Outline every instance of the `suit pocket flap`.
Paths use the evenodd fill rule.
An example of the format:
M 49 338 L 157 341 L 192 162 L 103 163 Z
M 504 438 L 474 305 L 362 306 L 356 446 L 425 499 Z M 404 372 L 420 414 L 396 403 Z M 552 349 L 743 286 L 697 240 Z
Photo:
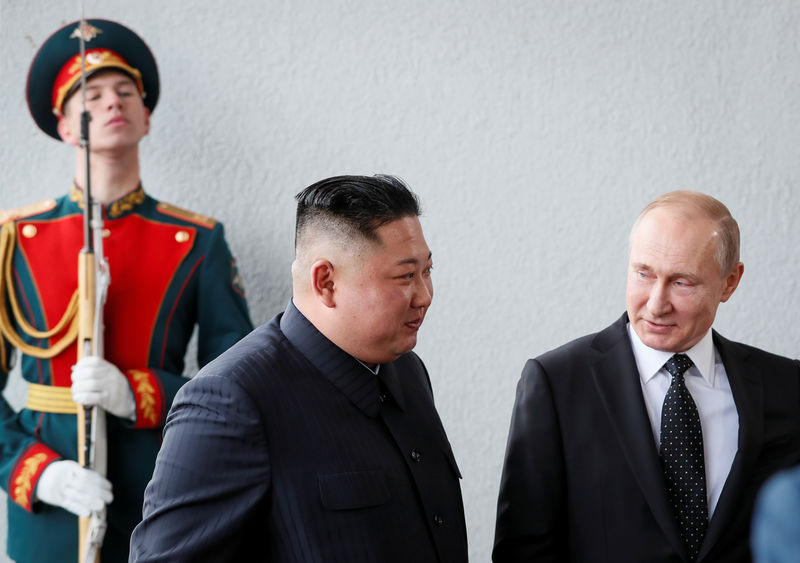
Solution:
M 391 498 L 386 476 L 382 469 L 330 474 L 322 474 L 318 476 L 320 493 L 323 506 L 331 510 L 347 510 L 371 507 L 386 503 Z

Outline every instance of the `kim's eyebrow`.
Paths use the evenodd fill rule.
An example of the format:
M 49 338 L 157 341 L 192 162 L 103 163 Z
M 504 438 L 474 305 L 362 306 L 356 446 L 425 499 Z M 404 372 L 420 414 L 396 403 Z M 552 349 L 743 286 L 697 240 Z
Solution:
M 400 260 L 395 264 L 398 265 L 412 264 L 415 265 L 419 263 L 419 260 L 416 258 L 410 257 L 412 258 L 408 258 Z M 430 261 L 432 258 L 432 252 L 429 252 L 429 254 L 426 261 Z

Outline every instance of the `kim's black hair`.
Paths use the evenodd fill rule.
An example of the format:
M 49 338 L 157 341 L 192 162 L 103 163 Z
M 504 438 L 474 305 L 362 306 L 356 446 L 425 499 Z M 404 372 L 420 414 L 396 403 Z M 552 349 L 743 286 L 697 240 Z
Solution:
M 390 175 L 376 175 L 374 176 L 336 176 L 319 181 L 309 186 L 296 195 L 297 204 L 295 242 L 310 225 L 328 226 L 374 241 L 379 239 L 375 232 L 379 227 L 404 217 L 420 215 L 420 205 L 417 197 L 401 179 Z

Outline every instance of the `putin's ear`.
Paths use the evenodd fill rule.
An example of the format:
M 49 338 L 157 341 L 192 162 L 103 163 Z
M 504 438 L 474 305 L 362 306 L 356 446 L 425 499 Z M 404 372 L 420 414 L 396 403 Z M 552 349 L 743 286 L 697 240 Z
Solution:
M 334 266 L 327 260 L 318 260 L 311 266 L 311 286 L 312 292 L 317 299 L 327 307 L 331 308 L 335 307 L 334 292 Z
M 730 298 L 738 286 L 743 274 L 744 267 L 742 262 L 738 262 L 725 279 L 725 286 L 720 301 L 725 302 Z

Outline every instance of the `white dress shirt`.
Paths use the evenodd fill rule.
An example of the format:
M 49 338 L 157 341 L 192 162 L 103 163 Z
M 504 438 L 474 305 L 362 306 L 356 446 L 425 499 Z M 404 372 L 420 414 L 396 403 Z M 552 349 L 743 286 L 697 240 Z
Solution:
M 739 419 L 725 368 L 713 343 L 711 328 L 694 347 L 684 353 L 695 363 L 686 373 L 685 383 L 697 407 L 702 428 L 709 520 L 712 517 L 738 448 Z M 671 377 L 662 366 L 674 353 L 649 348 L 641 341 L 630 323 L 627 327 L 641 381 L 644 399 L 656 444 L 660 450 L 660 436 L 661 414 L 664 399 L 671 382 Z

